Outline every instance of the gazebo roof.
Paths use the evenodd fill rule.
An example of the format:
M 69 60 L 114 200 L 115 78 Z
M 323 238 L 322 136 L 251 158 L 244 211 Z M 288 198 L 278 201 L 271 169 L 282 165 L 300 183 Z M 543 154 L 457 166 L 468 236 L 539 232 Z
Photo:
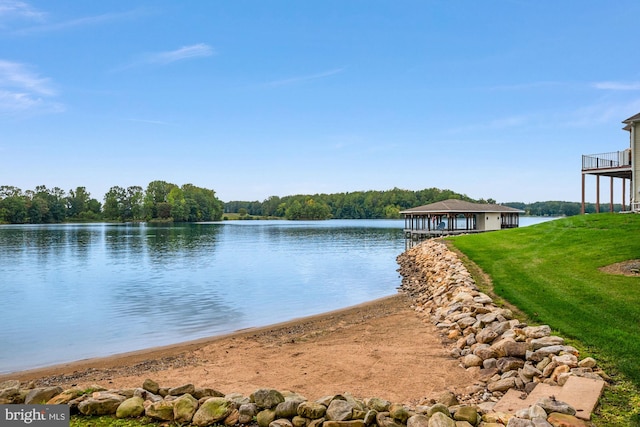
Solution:
M 475 203 L 454 199 L 451 199 L 442 201 L 401 211 L 400 214 L 427 214 L 431 213 L 436 214 L 461 213 L 485 213 L 489 212 L 510 213 L 523 213 L 525 211 L 505 206 L 494 204 L 485 204 Z

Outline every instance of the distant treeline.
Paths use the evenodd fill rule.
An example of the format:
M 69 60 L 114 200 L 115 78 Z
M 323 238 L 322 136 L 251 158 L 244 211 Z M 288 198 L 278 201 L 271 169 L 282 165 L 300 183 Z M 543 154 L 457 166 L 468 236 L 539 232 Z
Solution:
M 494 199 L 482 200 L 474 200 L 465 195 L 448 190 L 432 188 L 416 191 L 412 191 L 395 188 L 387 191 L 364 191 L 330 194 L 298 195 L 282 197 L 272 196 L 262 202 L 233 201 L 225 203 L 225 213 L 234 213 L 246 218 L 255 217 L 270 217 L 290 219 L 392 219 L 401 218 L 400 211 L 406 209 L 448 199 L 459 199 L 472 202 L 495 203 Z
M 538 216 L 570 216 L 579 215 L 581 212 L 581 202 L 551 201 L 546 201 L 544 202 L 537 202 L 528 204 L 520 202 L 513 202 L 503 203 L 503 205 L 523 210 L 525 211 L 525 215 Z M 585 213 L 596 213 L 596 204 L 590 203 L 585 203 Z M 609 203 L 600 203 L 600 212 L 609 212 L 610 208 Z M 619 213 L 622 209 L 622 204 L 614 204 L 614 211 Z
M 186 184 L 180 187 L 164 181 L 154 181 L 148 184 L 146 190 L 139 186 L 132 186 L 125 188 L 113 186 L 104 197 L 104 205 L 92 197 L 85 187 L 78 187 L 68 193 L 57 187 L 50 189 L 43 185 L 24 191 L 14 186 L 0 186 L 0 223 L 22 224 L 27 223 L 35 224 L 58 223 L 70 221 L 164 221 L 187 222 L 220 220 L 222 216 L 223 204 L 215 195 L 215 191 Z
M 263 201 L 233 201 L 224 203 L 217 198 L 214 191 L 189 184 L 180 186 L 158 180 L 150 182 L 145 189 L 139 186 L 122 187 L 114 186 L 105 195 L 102 203 L 91 196 L 84 186 L 67 192 L 57 187 L 50 189 L 43 185 L 27 191 L 11 186 L 0 186 L 0 223 L 23 224 L 60 223 L 70 221 L 151 221 L 182 222 L 215 221 L 222 219 L 224 214 L 245 219 L 261 218 L 304 219 L 395 219 L 401 217 L 399 211 L 448 199 L 459 199 L 472 202 L 495 203 L 493 199 L 483 199 L 475 200 L 463 194 L 435 188 L 414 191 L 395 188 L 387 191 L 362 191 L 330 194 L 296 195 L 282 197 L 272 196 Z M 527 215 L 540 216 L 570 216 L 580 214 L 580 202 L 547 201 L 533 203 L 509 202 L 504 205 L 524 210 Z M 596 213 L 596 204 L 588 203 L 585 207 L 586 213 Z M 609 211 L 609 204 L 601 204 L 600 212 Z M 617 204 L 613 206 L 616 212 L 621 210 L 621 205 Z

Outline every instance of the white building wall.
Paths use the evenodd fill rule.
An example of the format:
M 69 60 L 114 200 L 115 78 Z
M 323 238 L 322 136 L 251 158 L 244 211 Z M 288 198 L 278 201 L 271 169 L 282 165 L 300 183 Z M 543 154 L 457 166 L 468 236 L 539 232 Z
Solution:
M 478 230 L 484 230 L 488 231 L 499 230 L 501 229 L 501 222 L 500 217 L 501 219 L 500 213 L 485 213 L 487 212 L 478 214 L 477 218 L 477 222 Z
M 636 203 L 640 202 L 640 123 L 637 122 L 632 124 L 631 130 L 632 160 L 632 186 L 633 192 L 631 201 Z

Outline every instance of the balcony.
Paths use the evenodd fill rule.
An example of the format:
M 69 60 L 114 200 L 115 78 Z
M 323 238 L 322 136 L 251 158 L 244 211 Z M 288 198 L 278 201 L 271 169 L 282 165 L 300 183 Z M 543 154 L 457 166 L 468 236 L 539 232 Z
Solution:
M 582 172 L 589 174 L 609 176 L 621 178 L 631 178 L 631 149 L 625 149 L 627 150 L 606 153 L 587 155 L 582 155 Z

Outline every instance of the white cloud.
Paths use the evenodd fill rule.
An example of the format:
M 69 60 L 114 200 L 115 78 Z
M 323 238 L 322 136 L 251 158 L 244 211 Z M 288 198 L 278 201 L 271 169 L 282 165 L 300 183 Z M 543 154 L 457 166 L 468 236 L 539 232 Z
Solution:
M 18 18 L 34 20 L 42 20 L 46 14 L 32 7 L 32 6 L 25 2 L 17 0 L 0 0 L 0 20 L 11 19 L 18 19 Z
M 209 45 L 203 43 L 199 43 L 189 46 L 185 46 L 175 50 L 152 53 L 144 55 L 141 58 L 123 66 L 117 67 L 111 70 L 113 72 L 117 72 L 141 66 L 153 64 L 166 65 L 174 62 L 201 57 L 207 57 L 215 54 L 215 50 Z
M 28 70 L 26 66 L 22 64 L 8 61 L 0 60 L 0 88 L 18 88 L 42 95 L 52 96 L 56 94 L 52 88 L 49 79 L 40 77 L 36 74 Z
M 283 86 L 293 84 L 324 78 L 338 74 L 344 72 L 344 68 L 339 68 L 314 74 L 293 77 L 281 80 L 272 81 L 267 83 L 266 86 L 275 87 Z
M 165 65 L 177 61 L 199 57 L 207 57 L 212 55 L 215 53 L 212 47 L 203 43 L 182 47 L 172 51 L 161 52 L 149 55 L 147 61 L 151 63 L 157 63 Z
M 64 21 L 47 23 L 24 28 L 14 31 L 14 34 L 21 35 L 26 35 L 38 33 L 57 31 L 82 27 L 98 25 L 110 22 L 120 21 L 137 17 L 145 11 L 137 9 L 123 12 L 105 13 L 100 15 L 81 17 Z
M 53 88 L 50 79 L 41 77 L 28 69 L 28 67 L 23 64 L 15 62 L 0 60 L 0 112 L 23 112 L 28 111 L 32 112 L 36 111 L 41 112 L 59 112 L 64 110 L 62 104 L 51 101 L 51 98 L 55 96 L 56 92 Z
M 603 82 L 597 82 L 592 84 L 593 88 L 604 90 L 629 91 L 633 91 L 640 90 L 640 82 L 622 82 L 607 81 Z

